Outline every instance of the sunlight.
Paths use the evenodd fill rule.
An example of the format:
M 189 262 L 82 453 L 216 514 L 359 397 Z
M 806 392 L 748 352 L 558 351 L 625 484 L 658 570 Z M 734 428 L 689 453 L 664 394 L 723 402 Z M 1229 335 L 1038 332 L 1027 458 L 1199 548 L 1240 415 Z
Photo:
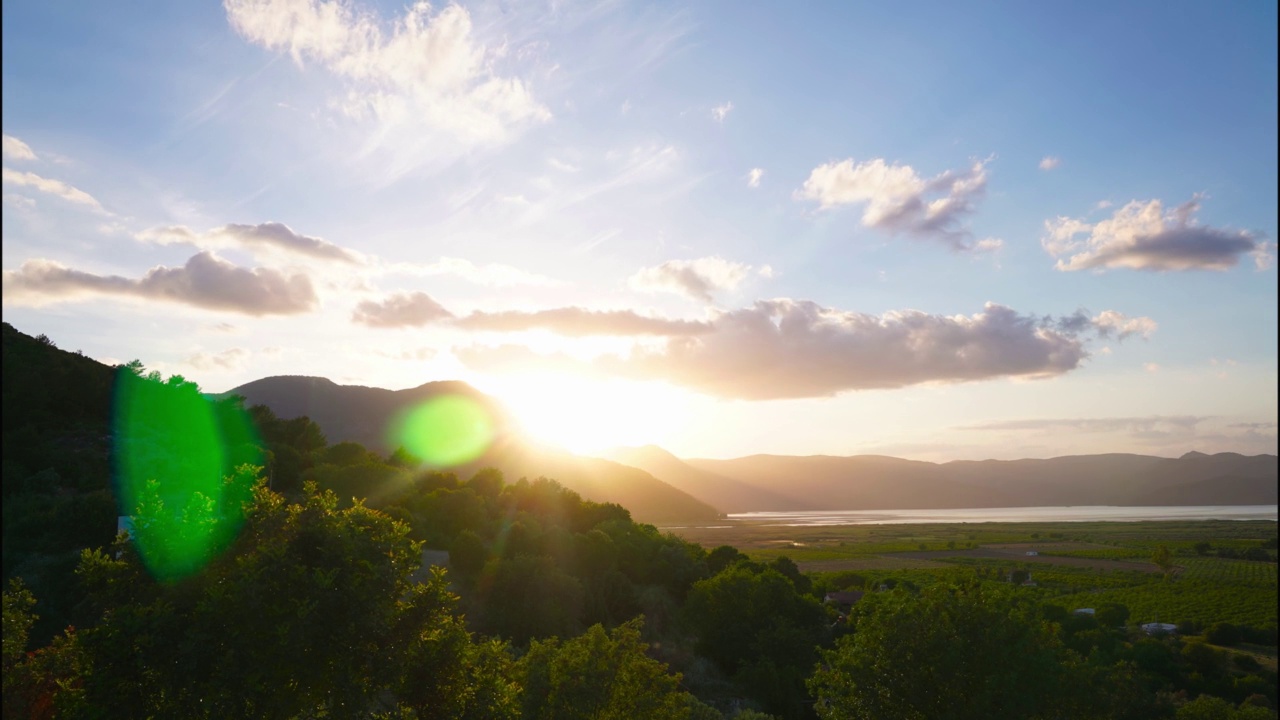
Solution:
M 506 405 L 528 435 L 533 439 L 580 454 L 598 453 L 613 447 L 663 443 L 679 434 L 684 427 L 690 395 L 664 384 L 582 378 L 560 374 L 524 374 L 505 377 L 491 385 L 493 393 Z

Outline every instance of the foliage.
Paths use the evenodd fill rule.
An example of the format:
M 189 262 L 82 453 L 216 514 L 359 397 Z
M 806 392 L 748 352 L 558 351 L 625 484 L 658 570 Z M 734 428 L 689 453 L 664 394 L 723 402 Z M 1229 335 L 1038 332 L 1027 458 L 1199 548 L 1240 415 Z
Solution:
M 534 641 L 519 665 L 525 691 L 522 717 L 526 720 L 631 720 L 650 717 L 655 720 L 680 720 L 707 717 L 709 709 L 680 687 L 681 675 L 668 673 L 665 665 L 644 655 L 646 646 L 641 640 L 642 619 L 638 618 L 609 631 L 597 624 L 578 637 L 562 642 L 557 639 Z M 709 717 L 720 716 L 712 710 Z
M 1048 717 L 1064 704 L 1064 654 L 1052 631 L 1033 608 L 1009 592 L 989 584 L 953 588 L 935 586 L 917 595 L 898 591 L 879 596 L 876 602 L 858 608 L 855 633 L 840 640 L 835 650 L 823 652 L 823 664 L 809 682 L 821 718 L 1004 718 Z

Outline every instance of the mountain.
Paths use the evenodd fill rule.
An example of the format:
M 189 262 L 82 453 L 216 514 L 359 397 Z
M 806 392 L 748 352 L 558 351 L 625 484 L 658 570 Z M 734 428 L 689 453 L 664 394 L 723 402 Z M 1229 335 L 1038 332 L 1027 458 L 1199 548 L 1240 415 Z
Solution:
M 663 449 L 652 444 L 637 448 L 617 448 L 604 453 L 612 460 L 644 470 L 700 500 L 728 512 L 746 512 L 763 508 L 778 510 L 809 510 L 818 508 L 802 500 L 765 489 L 703 469 L 696 468 Z
M 789 509 L 787 502 L 802 502 L 824 509 L 904 509 L 1086 505 L 1178 505 L 1275 504 L 1277 500 L 1277 455 L 1246 456 L 1233 453 L 1205 454 L 1193 451 L 1177 459 L 1131 454 L 1107 454 L 1007 461 L 956 461 L 939 464 L 879 456 L 783 456 L 759 455 L 727 460 L 685 459 L 684 465 L 781 496 L 787 500 L 752 508 L 760 511 Z
M 482 467 L 498 467 L 508 479 L 549 477 L 592 501 L 617 503 L 628 509 L 636 520 L 649 523 L 715 520 L 722 514 L 715 508 L 641 470 L 604 459 L 579 457 L 563 451 L 539 447 L 522 438 L 512 418 L 496 400 L 459 381 L 432 382 L 413 388 L 395 391 L 380 388 L 339 385 L 325 378 L 298 376 L 277 376 L 249 382 L 224 394 L 244 396 L 246 406 L 265 405 L 281 418 L 307 416 L 321 427 L 330 443 L 353 441 L 387 455 L 399 445 L 388 436 L 395 417 L 432 398 L 450 394 L 472 398 L 491 413 L 496 431 L 494 444 L 480 459 L 454 470 L 463 477 Z

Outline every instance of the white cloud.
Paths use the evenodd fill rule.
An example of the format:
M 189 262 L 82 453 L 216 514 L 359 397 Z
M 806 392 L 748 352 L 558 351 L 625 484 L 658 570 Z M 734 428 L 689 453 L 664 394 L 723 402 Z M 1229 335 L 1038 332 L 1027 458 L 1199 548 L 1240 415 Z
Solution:
M 358 253 L 318 238 L 303 235 L 278 222 L 267 222 L 254 225 L 230 224 L 212 229 L 204 233 L 198 233 L 185 226 L 172 226 L 152 228 L 137 234 L 139 240 L 165 245 L 170 244 L 189 244 L 202 249 L 219 249 L 238 247 L 255 251 L 264 249 L 323 260 L 329 260 L 354 264 L 363 260 Z
M 407 124 L 442 131 L 456 142 L 471 145 L 504 141 L 517 127 L 551 118 L 549 110 L 536 100 L 522 79 L 497 75 L 492 68 L 505 48 L 488 49 L 474 36 L 470 13 L 460 5 L 450 4 L 433 15 L 430 4 L 418 1 L 390 23 L 371 9 L 358 8 L 346 0 L 224 0 L 229 24 L 246 40 L 271 50 L 287 51 L 298 65 L 313 61 L 347 83 L 348 93 L 340 105 L 352 117 L 372 116 L 391 124 Z
M 1046 234 L 1041 244 L 1051 256 L 1057 259 L 1056 268 L 1063 271 L 1123 268 L 1160 271 L 1225 270 L 1236 265 L 1242 255 L 1252 255 L 1259 269 L 1269 266 L 1270 253 L 1266 244 L 1252 232 L 1214 228 L 1198 224 L 1194 217 L 1200 206 L 1198 196 L 1166 213 L 1160 200 L 1132 201 L 1114 212 L 1111 218 L 1094 223 L 1062 216 L 1045 222 Z
M 644 316 L 630 310 L 597 311 L 578 307 L 565 307 L 535 311 L 476 312 L 455 321 L 455 325 L 466 329 L 511 332 L 535 329 L 544 329 L 561 335 L 578 337 L 591 336 L 633 336 L 644 335 L 667 336 L 686 336 L 710 331 L 709 323 Z
M 728 101 L 720 105 L 713 107 L 711 111 L 712 117 L 718 122 L 724 122 L 724 121 L 733 109 L 733 103 Z
M 355 322 L 377 328 L 389 328 L 418 327 L 453 317 L 451 313 L 424 292 L 395 293 L 382 301 L 363 301 L 356 308 L 351 319 Z
M 1037 378 L 1061 375 L 1075 369 L 1087 358 L 1083 334 L 1095 330 L 1086 317 L 1083 324 L 1020 314 L 1010 308 L 990 303 L 977 315 L 942 316 L 913 311 L 890 312 L 880 316 L 836 310 L 807 301 L 776 298 L 715 317 L 707 331 L 668 339 L 660 349 L 634 348 L 629 357 L 606 355 L 586 363 L 561 355 L 539 355 L 522 346 L 471 347 L 454 350 L 463 363 L 482 369 L 537 366 L 572 372 L 596 372 L 634 378 L 664 380 L 715 396 L 754 400 L 829 396 L 852 390 L 901 387 L 923 383 L 962 382 L 1015 377 Z
M 2 153 L 4 158 L 19 161 L 33 161 L 38 159 L 36 155 L 30 147 L 24 142 L 16 137 L 5 134 L 2 137 Z
M 633 288 L 643 291 L 663 291 L 672 292 L 710 303 L 715 293 L 736 288 L 751 270 L 751 266 L 725 260 L 717 256 L 688 260 L 672 260 L 655 267 L 643 268 L 630 278 L 629 283 Z
M 183 267 L 173 268 L 157 265 L 139 279 L 98 275 L 66 267 L 58 263 L 43 259 L 28 260 L 16 270 L 3 272 L 4 301 L 8 303 L 37 305 L 99 295 L 114 295 L 172 302 L 212 310 L 222 310 L 257 316 L 298 314 L 315 309 L 317 299 L 309 278 L 302 274 L 287 275 L 270 268 L 241 268 L 223 260 L 208 252 L 202 252 L 190 258 Z
M 974 244 L 972 249 L 976 252 L 981 253 L 993 252 L 998 252 L 1003 249 L 1004 245 L 1003 240 L 996 238 L 986 238 Z
M 1058 167 L 1061 162 L 1061 158 L 1054 156 L 1045 156 L 1039 163 L 1039 168 L 1042 170 L 1049 171 Z
M 886 163 L 882 158 L 855 164 L 851 158 L 840 162 L 831 162 L 815 168 L 797 194 L 799 198 L 819 201 L 822 210 L 846 204 L 861 204 L 865 206 L 861 220 L 864 226 L 940 241 L 959 251 L 976 249 L 962 221 L 973 213 L 986 188 L 986 161 L 976 162 L 966 170 L 948 171 L 929 179 L 921 178 L 911 166 Z
M 70 202 L 86 206 L 100 213 L 107 214 L 100 202 L 87 193 L 61 181 L 42 177 L 30 172 L 21 172 L 5 167 L 0 171 L 4 183 L 7 184 L 33 188 L 42 192 L 54 195 Z
M 752 168 L 747 175 L 747 182 L 749 187 L 754 188 L 759 187 L 765 172 L 762 168 Z
M 1148 362 L 1143 365 L 1144 370 L 1149 373 L 1155 373 L 1161 371 L 1161 366 L 1154 362 Z
M 1114 333 L 1118 340 L 1123 340 L 1133 335 L 1137 335 L 1145 339 L 1155 332 L 1158 326 L 1156 322 L 1148 317 L 1130 317 L 1122 313 L 1112 310 L 1104 310 L 1092 320 L 1101 337 L 1109 337 Z
M 198 371 L 233 371 L 243 369 L 246 365 L 251 353 L 244 348 L 235 347 L 216 353 L 211 353 L 203 351 L 199 351 L 183 359 L 182 363 Z

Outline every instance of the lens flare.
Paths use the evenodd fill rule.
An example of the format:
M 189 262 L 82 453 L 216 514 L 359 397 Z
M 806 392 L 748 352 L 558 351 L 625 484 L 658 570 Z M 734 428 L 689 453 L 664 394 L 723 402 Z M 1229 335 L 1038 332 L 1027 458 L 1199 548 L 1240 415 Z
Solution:
M 392 423 L 391 432 L 393 443 L 401 446 L 430 466 L 449 467 L 463 464 L 479 458 L 491 444 L 494 436 L 494 420 L 490 411 L 480 403 L 466 396 L 450 394 L 436 397 L 406 411 Z
M 243 504 L 249 498 L 256 473 L 252 467 L 262 465 L 261 450 L 249 418 L 238 403 L 228 400 L 214 402 L 202 395 L 196 385 L 176 376 L 163 383 L 155 373 L 145 378 L 123 369 L 116 378 L 114 413 L 114 450 L 115 482 L 122 515 L 132 516 L 133 538 L 141 558 L 152 575 L 165 582 L 180 580 L 200 570 L 233 540 L 243 522 Z

